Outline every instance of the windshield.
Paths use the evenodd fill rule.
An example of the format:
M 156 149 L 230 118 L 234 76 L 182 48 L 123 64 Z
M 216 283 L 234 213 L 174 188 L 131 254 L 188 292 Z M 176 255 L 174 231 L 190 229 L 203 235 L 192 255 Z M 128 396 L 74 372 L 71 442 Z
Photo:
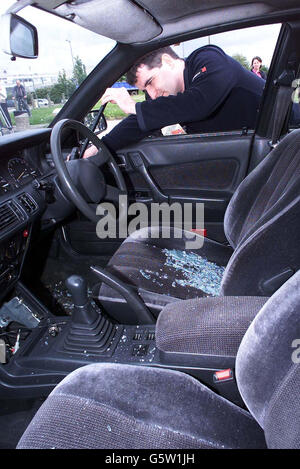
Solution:
M 29 128 L 44 127 L 48 125 L 84 79 L 99 62 L 115 45 L 114 41 L 87 30 L 77 25 L 32 7 L 27 7 L 17 13 L 37 27 L 39 39 L 39 57 L 35 59 L 26 59 L 18 58 L 13 62 L 10 56 L 0 50 L 0 107 L 1 135 Z M 9 7 L 16 2 L 9 0 L 0 0 L 0 15 L 4 14 Z

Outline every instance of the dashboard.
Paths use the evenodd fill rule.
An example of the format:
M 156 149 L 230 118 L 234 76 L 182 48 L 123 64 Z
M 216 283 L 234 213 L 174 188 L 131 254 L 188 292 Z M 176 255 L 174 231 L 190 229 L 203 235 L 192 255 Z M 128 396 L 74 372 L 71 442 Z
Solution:
M 29 182 L 41 176 L 39 169 L 35 168 L 32 164 L 26 161 L 21 151 L 20 151 L 16 153 L 16 155 L 11 157 L 1 158 L 0 163 L 0 196 L 8 193 L 25 185 Z
M 33 227 L 37 227 L 37 231 L 50 230 L 74 212 L 74 206 L 65 195 L 60 185 L 50 150 L 50 141 L 51 129 L 47 128 L 20 132 L 0 137 L 0 301 L 14 285 L 20 277 L 25 256 L 31 242 Z M 64 154 L 65 158 L 70 151 L 66 149 Z
M 45 154 L 49 144 L 50 129 L 39 129 L 35 131 L 21 132 L 0 137 L 0 299 L 4 296 L 19 278 L 25 255 L 30 243 L 32 228 L 36 220 L 40 220 L 47 206 L 46 194 L 41 188 L 53 173 L 53 169 L 47 162 Z
M 49 143 L 50 129 L 40 129 L 33 131 L 21 132 L 0 137 L 0 204 L 1 202 L 1 197 L 15 191 L 37 179 L 48 174 L 51 169 L 44 156 L 46 148 Z

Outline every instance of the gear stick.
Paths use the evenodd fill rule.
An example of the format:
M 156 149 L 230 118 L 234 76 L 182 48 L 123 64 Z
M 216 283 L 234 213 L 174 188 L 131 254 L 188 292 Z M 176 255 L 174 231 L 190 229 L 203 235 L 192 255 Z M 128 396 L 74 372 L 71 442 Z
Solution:
M 95 310 L 90 301 L 87 294 L 87 286 L 86 282 L 84 278 L 78 275 L 72 275 L 67 279 L 65 283 L 67 288 L 71 295 L 74 303 L 74 310 L 72 316 L 72 324 L 84 325 L 84 324 L 88 325 L 92 324 L 97 320 L 99 316 L 99 312 Z
M 106 356 L 111 356 L 117 344 L 123 329 L 122 327 L 111 323 L 111 321 L 102 314 L 101 310 L 91 298 L 88 298 L 87 289 L 87 285 L 85 279 L 77 275 L 72 275 L 65 282 L 67 288 L 71 294 L 74 304 L 74 309 L 68 330 L 64 342 L 64 350 L 71 353 L 88 354 Z

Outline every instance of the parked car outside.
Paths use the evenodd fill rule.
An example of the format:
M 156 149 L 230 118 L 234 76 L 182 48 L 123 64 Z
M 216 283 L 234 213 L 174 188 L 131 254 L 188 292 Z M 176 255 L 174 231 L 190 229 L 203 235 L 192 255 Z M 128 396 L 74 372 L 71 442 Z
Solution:
M 48 99 L 37 98 L 39 99 L 37 99 L 38 107 L 46 107 L 50 104 L 49 103 Z

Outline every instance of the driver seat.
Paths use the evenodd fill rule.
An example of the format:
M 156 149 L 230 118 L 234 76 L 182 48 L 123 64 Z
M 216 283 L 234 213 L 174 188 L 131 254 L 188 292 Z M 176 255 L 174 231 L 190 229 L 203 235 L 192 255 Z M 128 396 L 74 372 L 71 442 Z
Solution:
M 181 231 L 178 239 L 178 229 L 173 229 L 169 239 L 151 237 L 149 233 L 162 228 L 144 228 L 134 233 L 125 240 L 113 256 L 106 269 L 124 282 L 134 287 L 156 317 L 165 304 L 182 299 L 210 296 L 270 296 L 290 277 L 300 268 L 300 130 L 295 130 L 286 136 L 242 182 L 232 197 L 225 214 L 224 229 L 229 245 L 225 245 L 206 238 L 201 249 L 185 250 L 186 233 Z M 122 321 L 122 305 L 126 307 L 125 300 L 113 289 L 102 283 L 99 290 L 96 294 L 106 309 L 115 319 Z

